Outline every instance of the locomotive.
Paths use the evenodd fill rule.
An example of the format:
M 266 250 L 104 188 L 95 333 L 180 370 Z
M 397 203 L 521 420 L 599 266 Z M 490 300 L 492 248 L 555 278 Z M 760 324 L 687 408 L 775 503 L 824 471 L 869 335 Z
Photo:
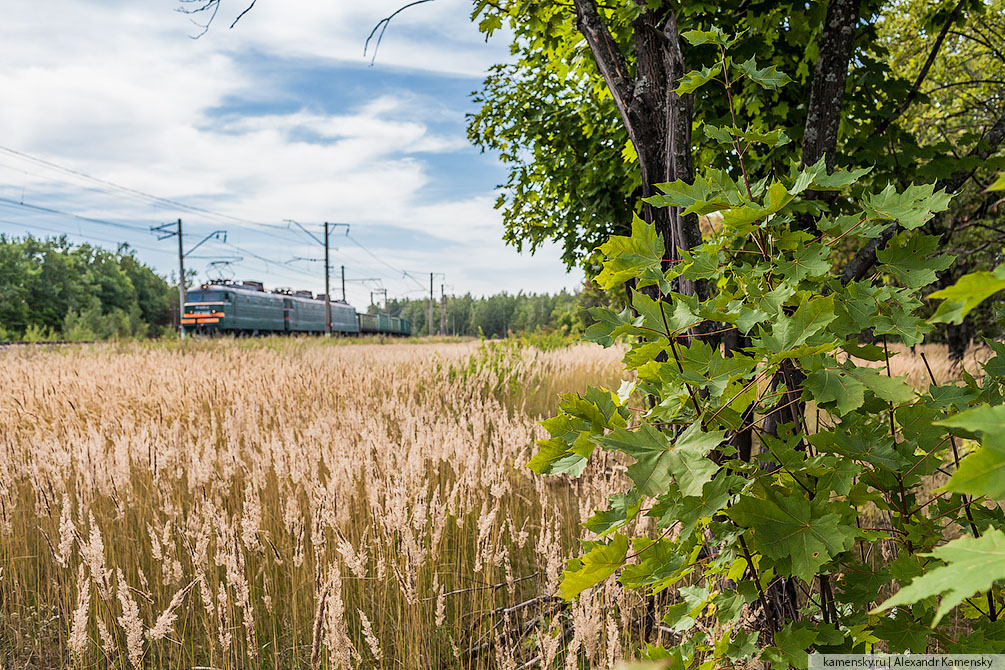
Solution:
M 187 292 L 182 321 L 185 331 L 191 333 L 223 334 L 325 333 L 325 301 L 322 295 L 315 296 L 308 291 L 275 290 L 268 293 L 260 281 L 244 281 L 239 284 L 225 283 L 209 283 Z M 343 300 L 330 301 L 331 333 L 344 334 L 380 334 L 407 336 L 411 334 L 410 320 L 383 314 L 371 314 L 357 313 L 355 309 Z

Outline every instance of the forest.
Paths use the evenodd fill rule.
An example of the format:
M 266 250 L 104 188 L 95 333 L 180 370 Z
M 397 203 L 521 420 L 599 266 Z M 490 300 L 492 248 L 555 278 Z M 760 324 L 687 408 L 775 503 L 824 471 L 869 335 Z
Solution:
M 72 245 L 64 237 L 43 240 L 32 237 L 12 238 L 0 235 L 0 340 L 39 340 L 55 338 L 77 340 L 106 339 L 112 337 L 153 337 L 171 333 L 171 306 L 177 302 L 177 289 L 137 258 L 134 252 L 123 244 L 115 253 L 90 244 Z

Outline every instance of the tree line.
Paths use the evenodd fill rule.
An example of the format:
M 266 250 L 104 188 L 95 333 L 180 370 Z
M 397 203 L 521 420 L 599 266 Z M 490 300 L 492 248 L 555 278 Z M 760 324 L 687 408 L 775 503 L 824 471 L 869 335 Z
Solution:
M 75 246 L 64 237 L 41 240 L 30 236 L 20 239 L 0 235 L 0 340 L 74 339 L 79 340 L 155 336 L 171 332 L 171 307 L 177 295 L 176 288 L 138 259 L 127 245 L 122 245 L 114 252 L 87 244 Z
M 0 340 L 91 340 L 118 337 L 156 337 L 174 334 L 177 286 L 137 259 L 134 250 L 123 244 L 114 252 L 88 244 L 76 246 L 63 237 L 42 240 L 33 237 L 13 238 L 0 235 Z M 588 287 L 577 293 L 538 294 L 506 293 L 476 298 L 470 294 L 446 297 L 445 332 L 452 335 L 502 337 L 508 334 L 548 330 L 567 334 L 581 332 L 588 324 L 584 307 L 600 305 L 600 293 Z M 428 333 L 428 299 L 389 299 L 385 310 L 370 306 L 370 312 L 383 311 L 410 319 L 416 336 Z M 440 300 L 434 304 L 434 332 L 440 332 Z
M 547 330 L 570 334 L 581 332 L 585 327 L 588 316 L 582 307 L 586 292 L 571 293 L 564 290 L 555 294 L 520 293 L 512 294 L 505 292 L 489 296 L 475 297 L 468 293 L 462 296 L 450 296 L 433 301 L 433 333 L 441 332 L 441 305 L 444 310 L 443 334 L 465 336 L 504 337 L 512 333 L 525 333 Z M 411 320 L 413 334 L 422 335 L 429 333 L 429 298 L 417 299 L 388 299 L 385 310 L 393 316 L 400 316 Z M 371 305 L 370 311 L 386 311 Z

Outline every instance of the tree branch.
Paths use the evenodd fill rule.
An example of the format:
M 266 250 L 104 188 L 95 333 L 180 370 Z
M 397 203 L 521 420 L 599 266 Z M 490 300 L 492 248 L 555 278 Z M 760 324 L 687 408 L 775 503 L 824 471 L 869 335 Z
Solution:
M 586 40 L 593 54 L 599 70 L 610 90 L 621 115 L 627 126 L 629 122 L 629 110 L 632 101 L 634 85 L 624 56 L 600 15 L 595 0 L 574 0 L 577 27 Z
M 221 0 L 177 0 L 184 5 L 197 5 L 193 8 L 181 7 L 176 8 L 176 11 L 185 14 L 191 15 L 208 12 L 209 16 L 205 23 L 200 23 L 192 19 L 192 23 L 202 29 L 197 35 L 190 35 L 190 39 L 198 39 L 207 33 L 219 10 Z M 257 0 L 252 0 L 248 6 L 236 17 L 229 27 L 231 29 L 254 7 Z
M 375 44 L 370 65 L 374 64 L 377 53 L 385 31 L 392 19 L 406 9 L 416 5 L 433 1 L 431 0 L 416 0 L 400 7 L 390 15 L 382 19 L 376 24 L 367 38 L 364 47 L 363 56 L 365 57 L 371 40 L 378 31 L 380 31 Z
M 871 136 L 882 134 L 889 126 L 895 120 L 905 112 L 914 101 L 920 91 L 921 86 L 928 74 L 959 11 L 966 0 L 960 0 L 953 9 L 939 33 L 933 46 L 926 60 L 908 94 L 896 111 L 882 121 L 872 133 Z
M 878 238 L 872 239 L 861 249 L 856 254 L 842 272 L 841 283 L 846 284 L 853 280 L 861 280 L 875 264 L 877 251 L 887 243 L 899 229 L 899 224 L 891 223 Z M 1005 138 L 1005 113 L 1003 113 L 983 138 L 968 152 L 968 157 L 976 157 L 983 161 L 995 153 Z M 943 189 L 950 193 L 956 193 L 976 172 L 976 167 L 972 169 L 960 169 L 949 177 L 936 182 L 936 190 Z M 952 227 L 943 234 L 943 242 L 951 233 Z

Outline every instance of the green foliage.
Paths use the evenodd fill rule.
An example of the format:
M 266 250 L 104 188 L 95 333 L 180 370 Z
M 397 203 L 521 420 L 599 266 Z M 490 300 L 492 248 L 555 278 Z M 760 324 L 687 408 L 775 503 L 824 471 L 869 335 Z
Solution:
M 176 289 L 146 266 L 137 261 L 125 245 L 116 254 L 87 244 L 73 248 L 64 238 L 41 241 L 30 237 L 20 240 L 0 236 L 0 323 L 9 337 L 32 341 L 58 339 L 88 340 L 115 337 L 141 337 L 169 325 L 171 302 L 176 299 Z
M 512 62 L 493 68 L 474 98 L 479 110 L 469 117 L 468 137 L 482 149 L 497 153 L 509 169 L 497 206 L 502 212 L 507 243 L 533 250 L 548 240 L 562 244 L 565 263 L 592 262 L 594 249 L 611 235 L 628 235 L 632 213 L 643 214 L 637 154 L 576 22 L 574 4 L 535 0 L 476 1 L 472 15 L 488 38 L 507 26 Z M 930 68 L 914 104 L 900 110 L 953 4 L 911 0 L 897 3 L 867 3 L 862 6 L 842 112 L 837 164 L 849 169 L 872 168 L 867 185 L 881 204 L 888 184 L 903 198 L 911 198 L 910 184 L 948 178 L 960 168 L 986 174 L 1002 165 L 1000 155 L 983 162 L 967 155 L 1001 114 L 1002 77 L 986 75 L 1003 71 L 1003 55 L 988 37 L 1005 31 L 1003 0 L 968 3 L 957 15 L 947 41 Z M 643 11 L 672 12 L 685 40 L 685 63 L 702 63 L 676 83 L 678 93 L 693 93 L 695 163 L 727 170 L 729 162 L 720 147 L 740 137 L 751 182 L 773 176 L 789 162 L 798 159 L 827 3 L 765 2 L 753 9 L 738 0 L 709 3 L 672 3 L 656 0 L 645 3 L 598 3 L 599 15 L 623 54 L 630 75 L 636 74 L 636 22 Z M 718 64 L 702 60 L 722 48 L 727 51 L 737 111 L 745 114 L 747 126 L 733 128 L 728 100 L 705 87 L 724 77 Z M 968 215 L 986 208 L 970 194 L 958 201 Z M 729 26 L 746 37 L 720 37 L 720 26 Z M 988 235 L 974 228 L 967 242 L 982 242 Z
M 867 172 L 793 166 L 787 175 L 751 185 L 742 178 L 744 154 L 733 140 L 735 169 L 709 168 L 692 183 L 666 183 L 649 203 L 712 215 L 712 234 L 670 265 L 653 226 L 636 219 L 630 236 L 613 237 L 599 248 L 604 260 L 596 282 L 609 290 L 632 280 L 631 309 L 594 308 L 585 339 L 607 346 L 623 342 L 626 383 L 616 392 L 597 388 L 563 397 L 559 415 L 542 422 L 549 435 L 527 466 L 540 474 L 580 475 L 598 448 L 621 453 L 627 465 L 623 488 L 584 525 L 605 539 L 585 542 L 584 556 L 568 561 L 559 595 L 570 598 L 609 577 L 644 593 L 669 592 L 662 624 L 683 635 L 673 651 L 647 645 L 642 659 L 672 659 L 672 667 L 697 668 L 765 662 L 774 668 L 806 667 L 808 651 L 868 652 L 881 642 L 890 650 L 939 651 L 959 645 L 971 652 L 995 651 L 1005 576 L 1005 516 L 994 501 L 1005 497 L 1005 345 L 991 343 L 997 356 L 985 364 L 983 378 L 919 390 L 889 373 L 889 343 L 917 344 L 933 326 L 921 316 L 923 294 L 953 260 L 922 227 L 952 203 L 930 184 L 867 190 L 858 181 Z M 888 242 L 872 277 L 841 283 L 846 244 L 868 244 L 893 220 L 905 229 Z M 753 83 L 773 91 L 780 77 L 731 60 L 723 47 L 718 62 L 689 76 L 697 91 L 726 84 L 705 74 L 726 71 L 725 81 Z M 960 318 L 990 294 L 985 278 L 964 279 L 942 295 Z M 799 620 L 764 607 L 772 589 L 777 600 L 788 583 Z M 694 43 L 731 44 L 734 38 L 712 31 L 688 34 Z M 683 281 L 707 281 L 708 298 L 683 293 Z M 938 471 L 954 473 L 944 489 L 931 493 L 932 476 Z M 715 336 L 724 332 L 738 344 L 727 353 Z M 833 202 L 809 194 L 819 190 L 839 190 Z M 958 607 L 968 623 L 946 625 Z M 735 125 L 720 129 L 725 138 L 745 132 Z M 982 610 L 966 599 L 976 593 L 986 604 Z M 973 439 L 980 449 L 958 459 Z M 740 448 L 746 435 L 754 446 L 751 454 Z
M 995 580 L 1005 580 L 1005 533 L 998 529 L 989 529 L 981 538 L 962 537 L 936 549 L 928 555 L 943 561 L 946 565 L 930 569 L 903 588 L 895 595 L 872 612 L 878 613 L 899 605 L 911 604 L 936 595 L 943 596 L 931 625 L 936 626 L 945 615 L 969 597 L 992 588 Z
M 961 324 L 966 315 L 982 302 L 1005 288 L 1005 263 L 990 272 L 981 271 L 962 276 L 954 285 L 932 293 L 929 297 L 943 300 L 939 305 L 936 312 L 931 321 Z
M 475 298 L 469 294 L 461 296 L 447 296 L 447 335 L 505 337 L 512 333 L 533 339 L 538 348 L 555 348 L 569 343 L 571 336 L 579 333 L 583 327 L 579 312 L 582 308 L 580 302 L 586 295 L 562 291 L 553 295 L 526 293 L 511 294 L 505 293 Z M 413 333 L 422 335 L 428 332 L 429 306 L 428 298 L 413 299 L 390 299 L 387 303 L 388 314 L 411 319 Z M 434 304 L 434 332 L 439 332 L 440 303 L 438 298 Z

